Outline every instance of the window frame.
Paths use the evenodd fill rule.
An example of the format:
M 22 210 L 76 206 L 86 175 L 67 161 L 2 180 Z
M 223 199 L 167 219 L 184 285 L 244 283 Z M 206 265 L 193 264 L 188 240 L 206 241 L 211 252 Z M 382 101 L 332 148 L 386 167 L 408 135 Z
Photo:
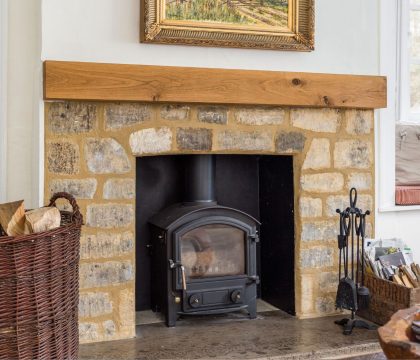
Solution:
M 415 10 L 420 11 L 420 4 L 412 4 L 411 0 L 398 0 L 398 44 L 397 55 L 398 53 L 397 64 L 398 88 L 397 90 L 399 95 L 397 105 L 398 122 L 409 123 L 420 123 L 420 111 L 416 112 L 411 112 L 410 87 L 411 87 L 410 66 L 413 64 L 420 65 L 420 58 L 414 60 L 411 56 L 410 49 L 410 40 L 411 36 L 410 23 L 410 11 Z

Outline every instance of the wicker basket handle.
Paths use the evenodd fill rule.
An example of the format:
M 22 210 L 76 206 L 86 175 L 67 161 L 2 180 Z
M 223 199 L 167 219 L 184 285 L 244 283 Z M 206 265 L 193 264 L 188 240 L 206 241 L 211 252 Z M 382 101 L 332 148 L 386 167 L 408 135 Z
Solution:
M 56 200 L 62 198 L 63 198 L 69 201 L 69 202 L 72 207 L 73 211 L 72 217 L 75 221 L 82 222 L 83 220 L 82 214 L 80 212 L 79 207 L 77 203 L 75 198 L 70 194 L 66 192 L 58 192 L 53 195 L 50 200 L 49 207 L 54 206 L 56 206 Z

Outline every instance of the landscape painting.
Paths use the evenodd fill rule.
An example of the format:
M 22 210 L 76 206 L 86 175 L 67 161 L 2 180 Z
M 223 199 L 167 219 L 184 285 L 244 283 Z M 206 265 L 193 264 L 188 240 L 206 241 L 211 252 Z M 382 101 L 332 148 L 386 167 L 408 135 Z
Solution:
M 225 24 L 245 25 L 250 26 L 267 26 L 279 28 L 287 28 L 288 24 L 288 13 L 289 7 L 288 0 L 165 0 L 165 18 L 168 20 L 181 20 L 186 21 L 209 22 Z
M 314 42 L 315 0 L 141 0 L 140 42 L 150 43 L 241 48 L 296 51 L 314 51 Z

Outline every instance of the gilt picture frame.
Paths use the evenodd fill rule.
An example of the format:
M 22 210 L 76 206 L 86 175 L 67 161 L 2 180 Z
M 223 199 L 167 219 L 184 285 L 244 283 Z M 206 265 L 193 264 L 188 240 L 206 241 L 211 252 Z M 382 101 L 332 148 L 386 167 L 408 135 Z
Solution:
M 141 0 L 141 17 L 140 42 L 147 43 L 188 45 L 222 47 L 301 51 L 314 51 L 314 42 L 315 0 Z

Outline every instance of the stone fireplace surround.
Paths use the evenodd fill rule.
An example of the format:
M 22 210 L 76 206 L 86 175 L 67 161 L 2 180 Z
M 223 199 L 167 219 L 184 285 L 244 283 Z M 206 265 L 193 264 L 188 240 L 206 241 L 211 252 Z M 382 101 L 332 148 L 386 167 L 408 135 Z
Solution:
M 347 204 L 349 187 L 356 186 L 359 192 L 359 207 L 374 210 L 374 149 L 373 110 L 222 105 L 206 105 L 182 103 L 160 104 L 133 102 L 113 102 L 57 101 L 46 103 L 45 124 L 45 201 L 56 191 L 68 191 L 76 196 L 85 220 L 81 242 L 80 285 L 80 342 L 90 342 L 135 337 L 135 269 L 135 156 L 206 153 L 293 155 L 294 163 L 295 211 L 295 279 L 296 313 L 299 318 L 323 316 L 335 313 L 334 302 L 337 277 L 338 256 L 336 242 L 337 222 L 335 208 L 343 208 Z M 372 232 L 374 219 L 372 215 L 369 228 Z

